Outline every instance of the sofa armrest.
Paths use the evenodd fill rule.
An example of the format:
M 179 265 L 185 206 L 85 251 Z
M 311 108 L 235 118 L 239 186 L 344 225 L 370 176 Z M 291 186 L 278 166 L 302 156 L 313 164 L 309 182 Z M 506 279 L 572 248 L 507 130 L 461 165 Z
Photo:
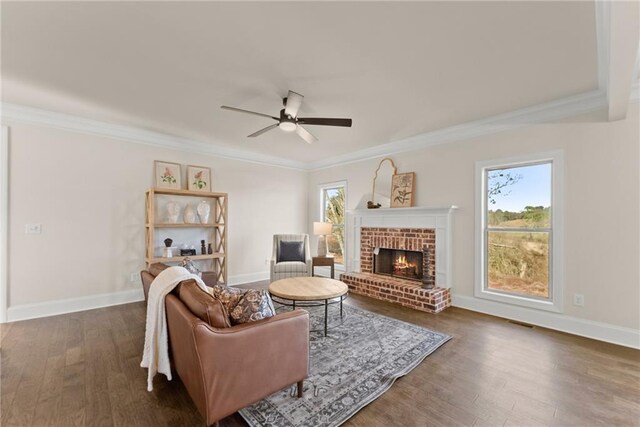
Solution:
M 193 332 L 202 370 L 208 411 L 207 422 L 211 423 L 307 377 L 309 372 L 309 314 L 303 310 L 294 310 L 259 321 L 246 323 L 229 328 L 218 329 L 201 322 L 195 325 Z

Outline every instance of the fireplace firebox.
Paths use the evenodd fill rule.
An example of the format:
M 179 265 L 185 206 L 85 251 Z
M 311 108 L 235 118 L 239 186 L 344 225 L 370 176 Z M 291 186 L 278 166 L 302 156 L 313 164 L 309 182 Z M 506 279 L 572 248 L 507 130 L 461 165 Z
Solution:
M 424 253 L 420 251 L 403 250 L 382 248 L 376 248 L 374 254 L 373 273 L 417 281 L 422 281 L 423 275 L 423 259 Z

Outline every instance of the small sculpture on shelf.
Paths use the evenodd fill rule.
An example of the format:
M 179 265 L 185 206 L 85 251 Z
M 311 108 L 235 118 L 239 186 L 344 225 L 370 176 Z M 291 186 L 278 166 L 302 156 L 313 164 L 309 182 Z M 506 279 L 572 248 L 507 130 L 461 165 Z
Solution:
M 370 209 L 376 209 L 381 207 L 381 204 L 379 203 L 375 203 L 371 201 L 368 201 L 367 204 L 367 208 Z
M 208 245 L 208 254 L 213 254 L 212 244 L 210 242 Z
M 173 224 L 178 223 L 178 218 L 180 214 L 180 206 L 177 202 L 173 201 L 169 201 L 166 206 L 167 212 L 167 222 Z
M 201 254 L 204 255 L 208 252 L 207 251 L 205 244 L 205 240 L 201 240 Z
M 181 247 L 180 252 L 180 256 L 194 256 L 196 255 L 196 251 L 194 246 L 193 245 L 189 246 L 187 244 L 183 244 Z
M 209 221 L 210 210 L 210 206 L 207 202 L 203 200 L 198 204 L 197 208 L 197 212 L 199 217 L 202 224 L 207 224 Z
M 184 210 L 183 214 L 184 222 L 187 224 L 195 224 L 196 222 L 196 213 L 194 209 L 190 203 L 187 203 Z
M 163 248 L 163 256 L 168 258 L 173 256 L 172 254 L 172 250 L 171 246 L 173 242 L 174 241 L 170 238 L 167 238 L 164 240 L 165 248 Z

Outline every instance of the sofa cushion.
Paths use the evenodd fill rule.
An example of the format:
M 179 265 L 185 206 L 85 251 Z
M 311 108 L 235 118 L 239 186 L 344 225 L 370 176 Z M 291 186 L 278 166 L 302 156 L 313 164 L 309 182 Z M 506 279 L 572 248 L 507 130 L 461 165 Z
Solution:
M 211 326 L 217 328 L 225 328 L 231 326 L 228 314 L 223 304 L 218 300 L 208 293 L 202 290 L 198 285 L 195 280 L 191 279 L 180 283 L 176 289 L 177 296 L 189 309 L 193 314 Z
M 307 273 L 307 267 L 306 263 L 302 262 L 286 261 L 288 262 L 281 262 L 274 265 L 273 269 L 275 273 Z
M 278 257 L 277 262 L 296 261 L 305 262 L 304 243 L 303 241 L 279 241 L 280 245 L 278 253 Z
M 276 314 L 270 295 L 266 290 L 248 289 L 246 291 L 238 303 L 230 313 L 230 319 L 232 324 L 239 324 L 263 319 L 271 317 Z
M 149 273 L 153 275 L 155 278 L 161 272 L 167 268 L 171 267 L 170 266 L 162 263 L 155 263 L 150 265 L 148 269 Z

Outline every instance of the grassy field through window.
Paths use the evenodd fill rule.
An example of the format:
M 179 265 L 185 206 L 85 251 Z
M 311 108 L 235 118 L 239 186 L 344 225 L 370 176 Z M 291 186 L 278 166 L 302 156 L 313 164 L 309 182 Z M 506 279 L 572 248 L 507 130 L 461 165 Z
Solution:
M 516 232 L 494 231 L 489 230 L 488 235 L 488 288 L 520 294 L 545 298 L 549 298 L 549 234 L 545 232 Z

